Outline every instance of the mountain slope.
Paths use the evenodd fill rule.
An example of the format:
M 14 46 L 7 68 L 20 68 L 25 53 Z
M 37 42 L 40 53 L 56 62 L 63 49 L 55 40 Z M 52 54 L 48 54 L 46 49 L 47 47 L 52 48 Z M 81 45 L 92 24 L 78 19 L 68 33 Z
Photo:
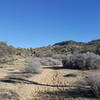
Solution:
M 38 48 L 32 50 L 35 51 L 36 55 L 40 56 L 45 55 L 59 54 L 63 54 L 66 55 L 70 53 L 79 53 L 92 52 L 98 54 L 100 54 L 100 39 L 96 40 L 94 40 L 86 43 L 82 42 L 78 42 L 70 40 L 71 41 L 65 41 L 57 43 L 55 43 L 54 45 Z

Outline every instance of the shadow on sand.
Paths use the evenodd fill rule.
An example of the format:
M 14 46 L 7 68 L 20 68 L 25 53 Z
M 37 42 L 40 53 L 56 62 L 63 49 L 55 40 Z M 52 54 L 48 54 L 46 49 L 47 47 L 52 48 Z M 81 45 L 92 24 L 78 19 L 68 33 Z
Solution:
M 45 67 L 42 69 L 46 69 L 59 70 L 64 70 L 62 69 L 67 70 L 81 70 L 76 68 L 71 67 L 73 68 L 69 67 L 57 66 L 52 66 L 50 67 Z
M 53 66 L 51 67 L 45 67 L 42 69 L 47 69 L 58 70 L 67 69 L 61 66 Z
M 71 73 L 69 74 L 64 75 L 64 77 L 77 77 L 77 74 Z
M 73 90 L 73 87 L 77 87 L 76 86 L 62 85 L 54 85 L 44 84 L 33 81 L 27 80 L 28 79 L 16 78 L 12 78 L 10 77 L 6 79 L 1 79 L 0 82 L 9 83 L 17 83 L 26 84 L 30 84 L 42 86 L 54 87 L 72 87 L 72 89 L 70 88 L 70 90 L 63 90 L 48 92 L 50 91 L 46 92 L 40 92 L 39 95 L 40 98 L 45 98 L 49 95 L 50 98 L 56 98 L 52 100 L 64 100 L 66 99 L 61 99 L 62 98 L 81 98 L 79 97 L 84 98 L 92 98 L 93 95 L 90 94 L 92 94 L 91 91 L 88 90 L 90 89 L 82 88 L 82 90 L 78 90 L 74 88 Z M 76 100 L 78 99 L 74 99 L 72 100 Z M 59 98 L 59 99 L 55 99 L 58 98 Z
M 28 80 L 26 79 L 20 78 L 16 78 L 8 77 L 10 78 L 0 79 L 0 82 L 9 83 L 14 83 L 15 85 L 15 83 L 28 84 L 38 85 L 42 86 L 55 87 L 72 87 L 68 85 L 54 85 L 44 84 L 33 81 Z
M 54 91 L 40 92 L 39 95 L 40 98 L 44 99 L 48 96 L 50 98 L 53 98 L 53 100 L 82 100 L 86 100 L 86 98 L 94 98 L 91 92 L 92 91 L 86 90 L 80 91 L 76 89 L 72 89 L 68 90 L 64 90 Z M 100 98 L 98 99 L 99 100 L 100 100 Z M 82 98 L 83 99 L 81 99 L 81 98 Z M 48 100 L 49 100 L 49 99 L 48 98 Z M 50 100 L 51 100 L 52 99 L 50 99 Z

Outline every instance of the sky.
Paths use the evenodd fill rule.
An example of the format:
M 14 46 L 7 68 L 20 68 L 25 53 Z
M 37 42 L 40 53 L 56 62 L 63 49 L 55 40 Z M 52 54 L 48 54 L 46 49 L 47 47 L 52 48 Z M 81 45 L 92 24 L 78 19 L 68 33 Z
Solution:
M 0 41 L 2 41 L 7 42 L 7 43 L 16 47 L 30 48 L 32 47 L 33 48 L 45 46 L 54 44 L 54 43 L 68 40 L 72 40 L 77 41 L 86 42 L 97 39 L 100 39 L 100 0 L 0 0 Z

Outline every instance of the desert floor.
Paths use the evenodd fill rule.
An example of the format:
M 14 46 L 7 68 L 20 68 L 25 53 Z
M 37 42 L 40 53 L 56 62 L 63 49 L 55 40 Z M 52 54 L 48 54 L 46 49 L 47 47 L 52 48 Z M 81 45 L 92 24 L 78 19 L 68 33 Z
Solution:
M 33 75 L 32 77 L 28 78 L 23 77 L 22 74 L 19 73 L 22 68 L 23 68 L 24 64 L 24 59 L 19 58 L 12 64 L 6 64 L 0 65 L 0 89 L 1 87 L 0 94 L 0 100 L 90 100 L 89 98 L 81 97 L 79 93 L 77 96 L 76 96 L 74 92 L 73 93 L 69 92 L 70 90 L 74 88 L 73 86 L 74 82 L 78 81 L 81 78 L 85 75 L 85 72 L 77 70 L 63 69 L 62 66 L 44 66 L 43 71 L 41 74 Z M 73 74 L 75 75 L 70 75 Z

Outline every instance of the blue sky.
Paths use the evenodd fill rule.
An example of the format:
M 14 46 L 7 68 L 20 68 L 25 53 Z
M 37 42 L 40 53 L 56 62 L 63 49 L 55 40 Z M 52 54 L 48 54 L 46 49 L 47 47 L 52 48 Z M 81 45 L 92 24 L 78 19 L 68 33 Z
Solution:
M 0 41 L 4 41 L 11 45 L 15 46 L 16 47 L 24 47 L 26 48 L 31 47 L 36 48 L 34 47 L 39 47 L 48 45 L 53 44 L 57 42 L 68 40 L 83 41 L 87 42 L 88 41 L 100 38 L 100 0 L 0 0 Z

